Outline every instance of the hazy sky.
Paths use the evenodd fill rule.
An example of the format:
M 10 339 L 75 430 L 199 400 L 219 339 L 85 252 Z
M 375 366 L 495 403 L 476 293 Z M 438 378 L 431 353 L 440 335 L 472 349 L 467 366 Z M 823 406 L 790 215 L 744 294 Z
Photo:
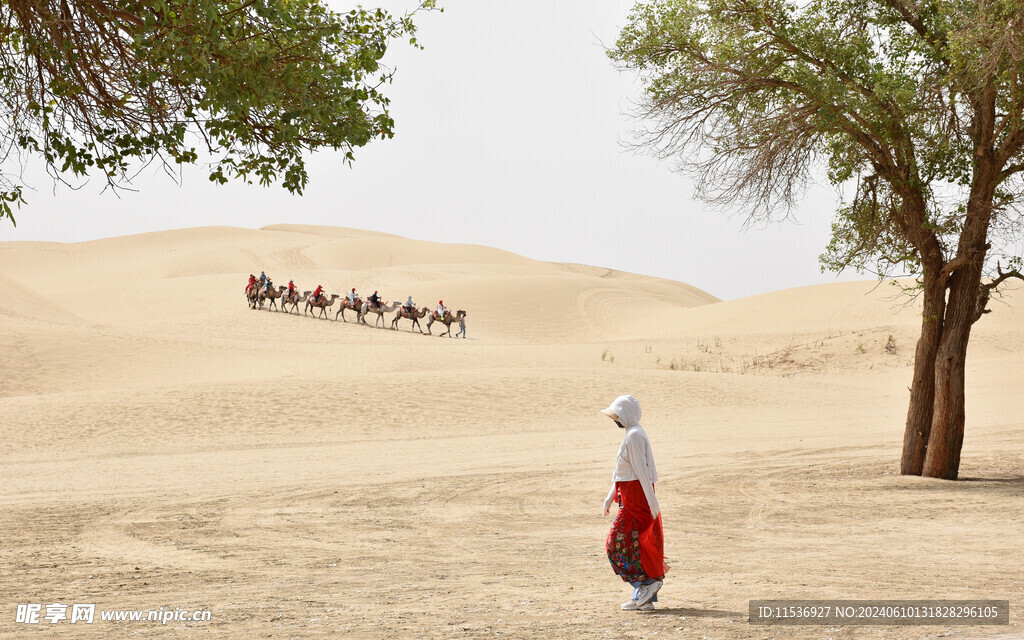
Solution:
M 136 180 L 137 193 L 101 194 L 98 179 L 76 191 L 52 185 L 45 177 L 33 178 L 28 206 L 18 213 L 18 228 L 0 223 L 0 240 L 74 241 L 193 226 L 222 225 L 253 227 L 286 222 L 342 226 L 378 230 L 417 239 L 493 246 L 538 259 L 582 263 L 682 280 L 725 299 L 837 279 L 834 274 L 820 274 L 817 258 L 826 245 L 836 196 L 827 186 L 812 190 L 797 216 L 799 223 L 742 231 L 743 211 L 722 214 L 693 199 L 693 184 L 654 159 L 623 149 L 633 123 L 626 114 L 640 87 L 632 76 L 615 72 L 603 49 L 613 45 L 633 3 L 625 1 L 559 0 L 443 0 L 445 12 L 424 15 L 418 20 L 423 51 L 395 42 L 386 60 L 398 71 L 390 90 L 396 137 L 356 151 L 355 166 L 347 169 L 336 154 L 322 153 L 310 158 L 310 184 L 304 197 L 294 197 L 278 187 L 209 184 L 202 169 L 187 169 L 181 188 L 151 168 Z M 383 5 L 400 13 L 416 3 L 391 1 Z M 842 279 L 868 278 L 848 272 Z

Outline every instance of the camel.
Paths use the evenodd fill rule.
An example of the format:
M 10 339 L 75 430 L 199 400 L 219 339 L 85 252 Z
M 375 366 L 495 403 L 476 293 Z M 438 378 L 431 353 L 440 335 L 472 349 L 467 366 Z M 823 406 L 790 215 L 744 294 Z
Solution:
M 258 299 L 261 310 L 265 299 L 269 298 L 271 306 L 277 310 L 276 299 L 281 297 L 286 286 L 284 285 L 280 285 L 275 289 L 270 289 L 265 292 L 261 289 L 258 295 Z
M 338 313 L 337 311 L 335 320 L 337 321 L 339 314 L 343 321 L 347 322 L 344 316 L 344 312 L 346 309 L 354 311 L 356 314 L 358 322 L 360 315 L 360 311 L 363 306 L 363 301 L 358 297 L 351 303 L 347 298 L 342 300 Z
M 451 324 L 454 322 L 459 322 L 461 326 L 465 324 L 463 320 L 466 315 L 465 310 L 458 310 L 454 317 L 450 311 L 447 310 L 443 318 L 438 318 L 437 313 L 435 312 L 430 314 L 427 323 L 427 328 L 428 334 L 432 335 L 431 329 L 431 325 L 436 321 L 443 323 L 446 327 L 446 331 L 438 336 L 442 336 L 446 334 L 450 337 L 453 337 L 451 333 Z
M 298 290 L 294 290 L 293 294 L 290 299 L 287 294 L 283 297 L 282 304 L 282 311 L 288 303 L 293 305 L 293 311 L 297 312 L 297 304 L 306 301 L 311 293 L 311 290 L 304 291 L 300 297 Z
M 304 309 L 304 316 L 307 309 L 312 313 L 312 309 L 319 309 L 321 316 L 326 319 L 326 309 L 332 306 L 334 302 L 339 296 L 338 294 L 332 294 L 329 300 L 323 297 L 317 302 L 308 299 L 306 306 Z
M 398 321 L 403 318 L 411 318 L 413 327 L 409 328 L 411 332 L 413 328 L 419 328 L 422 335 L 423 331 L 418 320 L 424 317 L 429 313 L 429 307 L 424 307 L 418 311 L 414 309 L 409 313 L 404 307 L 399 307 L 392 322 L 392 329 L 397 330 Z
M 382 327 L 384 326 L 383 314 L 393 312 L 400 306 L 400 302 L 396 300 L 391 303 L 390 305 L 384 304 L 380 306 L 375 306 L 370 303 L 364 304 L 358 319 L 366 325 L 365 316 L 372 312 L 377 315 L 375 322 L 375 328 L 378 322 L 380 322 Z
M 247 287 L 246 292 L 246 297 L 250 308 L 255 309 L 257 308 L 258 297 L 259 291 L 259 285 L 255 285 L 251 287 Z

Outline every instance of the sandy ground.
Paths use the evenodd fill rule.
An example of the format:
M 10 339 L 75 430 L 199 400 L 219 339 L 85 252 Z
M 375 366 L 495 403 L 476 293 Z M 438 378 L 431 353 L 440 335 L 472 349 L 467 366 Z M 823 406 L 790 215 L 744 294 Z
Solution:
M 209 227 L 76 244 L 0 243 L 0 284 L 8 295 L 0 310 L 0 470 L 0 638 L 57 632 L 71 637 L 352 638 L 1011 638 L 1023 632 L 1024 426 L 1019 381 L 1024 373 L 1024 297 L 1013 292 L 976 326 L 968 366 L 968 421 L 960 483 L 897 476 L 917 320 L 915 305 L 891 286 L 859 283 L 802 288 L 727 302 L 680 283 L 578 265 L 542 263 L 488 248 L 434 244 L 346 229 L 277 226 L 259 230 Z M 630 590 L 611 572 L 603 548 L 610 521 L 600 514 L 621 433 L 597 411 L 622 392 L 639 397 L 658 465 L 670 571 L 656 612 L 621 612 Z M 1011 627 L 778 627 L 747 624 L 747 601 L 759 598 L 1009 598 Z M 467 310 L 467 340 L 380 329 L 247 308 L 241 290 L 249 273 L 262 268 L 282 284 L 293 277 L 302 289 L 357 290 Z M 98 609 L 210 609 L 210 622 L 15 624 L 17 603 L 95 603 Z

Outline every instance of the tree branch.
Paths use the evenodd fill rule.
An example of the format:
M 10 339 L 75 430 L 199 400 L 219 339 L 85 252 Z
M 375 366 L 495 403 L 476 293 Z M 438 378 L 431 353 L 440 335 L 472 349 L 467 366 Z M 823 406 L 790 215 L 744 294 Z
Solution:
M 911 12 L 904 2 L 900 0 L 879 0 L 884 4 L 888 6 L 898 13 L 903 20 L 909 25 L 927 42 L 934 48 L 939 57 L 948 68 L 950 63 L 944 52 L 948 44 L 945 36 L 936 34 L 928 29 L 924 24 L 920 17 Z
M 1000 182 L 1004 181 L 1007 178 L 1024 170 L 1024 163 L 1018 163 L 1013 165 L 1008 166 L 1001 171 L 999 175 Z
M 991 291 L 997 288 L 1005 281 L 1011 278 L 1015 278 L 1024 280 L 1024 274 L 1021 274 L 1018 269 L 1014 268 L 1004 273 L 1001 268 L 1001 264 L 997 262 L 997 271 L 998 277 L 992 280 L 993 281 L 984 285 L 984 286 Z
M 953 272 L 957 269 L 961 268 L 969 264 L 969 260 L 966 255 L 960 255 L 948 262 L 940 269 L 939 276 L 938 276 L 941 282 L 945 283 Z
M 997 263 L 997 272 L 998 276 L 988 283 L 983 283 L 980 285 L 977 302 L 972 322 L 977 322 L 983 315 L 992 312 L 987 307 L 993 293 L 997 291 L 999 286 L 1008 279 L 1015 278 L 1024 281 L 1024 274 L 1022 274 L 1015 268 L 1005 272 L 1001 269 L 1001 264 Z

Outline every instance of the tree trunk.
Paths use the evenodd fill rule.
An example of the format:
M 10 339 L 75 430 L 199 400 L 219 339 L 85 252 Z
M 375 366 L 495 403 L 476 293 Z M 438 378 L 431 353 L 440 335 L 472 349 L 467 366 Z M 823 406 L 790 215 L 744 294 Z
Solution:
M 941 339 L 934 366 L 934 407 L 922 475 L 952 480 L 957 478 L 964 434 L 965 414 L 965 368 L 967 347 L 974 319 L 981 276 L 981 265 L 976 263 L 957 270 L 951 278 L 949 300 L 947 304 Z
M 979 317 L 978 308 L 982 274 L 988 249 L 987 236 L 993 213 L 993 198 L 1000 179 L 1000 169 L 1004 161 L 997 161 L 991 145 L 994 139 L 992 131 L 995 114 L 995 94 L 987 89 L 984 96 L 976 103 L 975 140 L 977 147 L 975 171 L 959 241 L 956 260 L 963 263 L 951 272 L 947 285 L 949 292 L 935 365 L 934 404 L 922 476 L 955 480 L 958 476 L 961 450 L 964 436 L 965 414 L 965 369 L 967 348 L 972 325 Z
M 922 475 L 933 415 L 935 380 L 935 363 L 943 328 L 945 300 L 945 291 L 936 272 L 926 272 L 924 282 L 922 328 L 915 354 L 914 371 L 901 460 L 901 475 Z

